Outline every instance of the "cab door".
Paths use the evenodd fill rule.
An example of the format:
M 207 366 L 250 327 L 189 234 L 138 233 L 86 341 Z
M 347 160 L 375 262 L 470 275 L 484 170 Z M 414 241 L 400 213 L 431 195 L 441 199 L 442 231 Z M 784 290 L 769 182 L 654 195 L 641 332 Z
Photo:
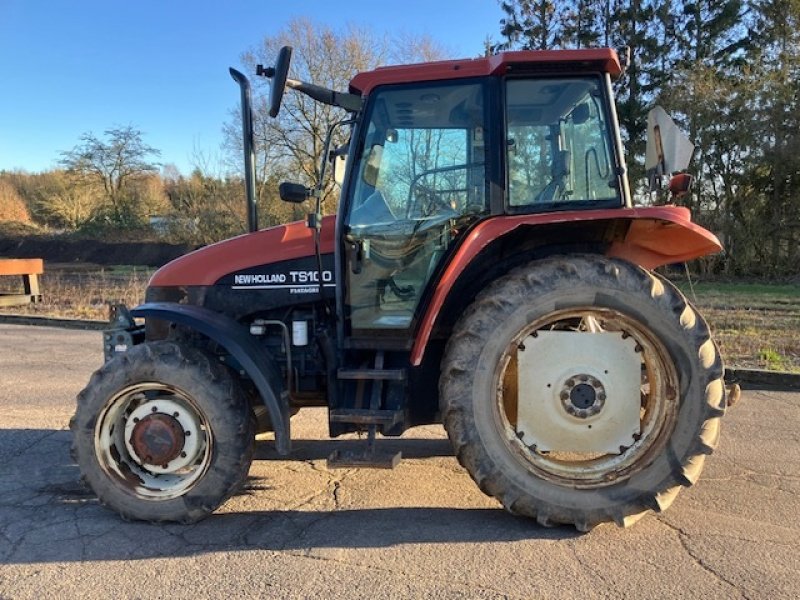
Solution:
M 352 170 L 354 179 L 344 209 L 343 230 L 345 334 L 370 348 L 370 340 L 381 340 L 375 348 L 389 340 L 402 347 L 409 345 L 417 310 L 428 285 L 451 244 L 473 222 L 487 212 L 486 182 L 484 85 L 479 82 L 452 84 L 396 86 L 376 91 L 370 101 L 359 152 Z

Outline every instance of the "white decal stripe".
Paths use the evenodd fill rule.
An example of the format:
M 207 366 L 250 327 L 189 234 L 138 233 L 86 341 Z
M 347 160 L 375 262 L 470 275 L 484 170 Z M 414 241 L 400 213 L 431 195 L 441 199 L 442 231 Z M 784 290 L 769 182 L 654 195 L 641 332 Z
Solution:
M 236 285 L 230 287 L 233 289 L 276 289 L 299 288 L 319 287 L 319 284 L 314 283 L 310 284 L 298 284 L 276 285 Z M 322 287 L 335 287 L 336 283 L 325 283 Z

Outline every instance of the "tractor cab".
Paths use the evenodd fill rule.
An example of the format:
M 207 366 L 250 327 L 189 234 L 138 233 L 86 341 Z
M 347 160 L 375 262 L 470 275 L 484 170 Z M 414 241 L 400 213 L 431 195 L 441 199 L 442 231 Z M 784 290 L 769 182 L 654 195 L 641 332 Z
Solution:
M 561 58 L 555 74 L 545 52 L 510 52 L 486 59 L 378 70 L 355 77 L 350 88 L 367 96 L 351 145 L 349 178 L 341 196 L 339 223 L 342 239 L 345 330 L 362 345 L 394 343 L 397 348 L 410 343 L 429 285 L 459 242 L 476 223 L 495 216 L 599 208 L 620 208 L 629 203 L 620 152 L 608 78 L 620 70 L 612 51 L 574 51 Z

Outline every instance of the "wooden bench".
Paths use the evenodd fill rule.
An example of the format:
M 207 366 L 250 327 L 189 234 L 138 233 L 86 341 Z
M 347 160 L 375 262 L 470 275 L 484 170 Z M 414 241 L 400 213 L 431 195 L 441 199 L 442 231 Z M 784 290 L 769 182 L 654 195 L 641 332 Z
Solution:
M 21 305 L 40 302 L 42 298 L 40 293 L 38 276 L 44 272 L 43 259 L 0 259 L 0 276 L 21 276 L 25 293 L 16 293 L 0 292 L 0 307 Z

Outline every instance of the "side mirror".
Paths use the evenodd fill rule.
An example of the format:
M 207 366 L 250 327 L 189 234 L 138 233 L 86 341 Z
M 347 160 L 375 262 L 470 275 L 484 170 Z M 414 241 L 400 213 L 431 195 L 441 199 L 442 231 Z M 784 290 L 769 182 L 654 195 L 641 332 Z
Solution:
M 345 177 L 346 165 L 346 155 L 335 155 L 333 158 L 333 168 L 334 180 L 338 186 L 342 186 L 344 182 Z
M 669 182 L 668 189 L 673 199 L 677 199 L 687 195 L 691 187 L 692 179 L 691 175 L 684 173 L 678 173 L 670 178 Z
M 288 182 L 282 182 L 279 186 L 279 194 L 282 200 L 287 202 L 299 204 L 303 202 L 313 195 L 313 191 L 301 184 Z
M 362 177 L 365 183 L 372 187 L 376 187 L 380 169 L 383 151 L 383 145 L 374 144 L 371 148 L 365 162 Z
M 257 65 L 256 75 L 265 76 L 271 80 L 268 108 L 268 115 L 273 118 L 278 115 L 285 90 L 289 67 L 291 62 L 292 48 L 288 46 L 285 46 L 280 49 L 274 68 L 265 68 L 261 65 Z

